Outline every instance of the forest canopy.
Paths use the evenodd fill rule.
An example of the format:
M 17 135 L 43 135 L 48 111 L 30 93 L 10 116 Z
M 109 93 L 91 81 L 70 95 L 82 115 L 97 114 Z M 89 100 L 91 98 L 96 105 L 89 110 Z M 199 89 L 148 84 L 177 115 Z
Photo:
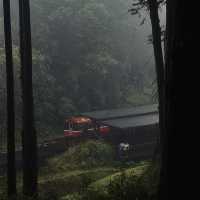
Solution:
M 132 0 L 35 0 L 31 0 L 31 7 L 32 38 L 33 48 L 33 79 L 35 111 L 36 125 L 38 129 L 54 131 L 57 128 L 62 128 L 64 119 L 68 116 L 82 112 L 87 111 L 133 106 L 141 104 L 149 104 L 153 102 L 152 94 L 155 87 L 155 76 L 153 59 L 152 45 L 147 42 L 150 33 L 148 20 L 142 27 L 139 22 L 143 21 L 143 16 L 140 18 L 131 16 L 128 11 L 131 6 Z M 14 66 L 16 87 L 15 90 L 16 96 L 17 120 L 21 120 L 21 99 L 20 78 L 18 12 L 18 8 L 17 1 L 11 1 L 12 11 L 12 19 Z M 0 71 L 5 72 L 5 63 L 3 31 L 2 9 L 0 15 Z M 0 112 L 5 114 L 5 74 L 1 72 L 0 77 L 0 102 L 1 100 Z M 141 30 L 146 33 L 142 35 L 137 31 L 141 29 Z M 146 47 L 138 47 L 142 45 Z

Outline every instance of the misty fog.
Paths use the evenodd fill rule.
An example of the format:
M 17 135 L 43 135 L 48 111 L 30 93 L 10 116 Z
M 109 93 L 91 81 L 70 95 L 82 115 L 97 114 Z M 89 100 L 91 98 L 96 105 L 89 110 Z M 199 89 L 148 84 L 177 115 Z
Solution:
M 132 16 L 128 11 L 131 7 L 132 0 L 112 0 L 108 1 L 104 0 L 90 0 L 86 1 L 82 0 L 61 0 L 57 1 L 51 0 L 33 0 L 31 3 L 31 12 L 33 55 L 33 73 L 35 110 L 36 122 L 38 129 L 49 132 L 55 132 L 55 130 L 61 130 L 63 126 L 63 120 L 68 116 L 87 111 L 136 106 L 154 103 L 157 99 L 153 98 L 156 88 L 156 81 L 153 50 L 152 44 L 147 40 L 151 33 L 151 26 L 148 12 L 144 10 L 140 16 L 136 15 Z M 16 105 L 17 115 L 16 120 L 21 120 L 20 78 L 18 12 L 17 1 L 11 0 L 13 22 L 12 23 L 16 90 Z M 0 63 L 1 71 L 5 71 L 3 30 L 2 7 L 2 2 L 1 0 L 0 19 Z M 1 113 L 5 113 L 5 90 L 1 88 Z M 5 73 L 0 75 L 0 87 L 5 88 Z M 161 12 L 161 25 L 165 24 L 164 13 L 164 9 Z M 145 17 L 144 24 L 142 22 Z

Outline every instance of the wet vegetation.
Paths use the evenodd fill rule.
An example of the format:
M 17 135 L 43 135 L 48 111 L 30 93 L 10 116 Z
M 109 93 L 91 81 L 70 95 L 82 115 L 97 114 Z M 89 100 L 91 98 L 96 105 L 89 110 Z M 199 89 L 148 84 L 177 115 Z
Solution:
M 87 111 L 126 107 L 149 104 L 157 102 L 157 87 L 154 61 L 150 25 L 151 20 L 148 16 L 149 8 L 146 3 L 151 1 L 139 1 L 143 9 L 133 17 L 128 11 L 132 5 L 132 0 L 31 0 L 32 49 L 32 71 L 25 64 L 30 61 L 20 47 L 19 22 L 27 22 L 19 19 L 18 6 L 18 1 L 11 0 L 11 4 L 14 74 L 15 117 L 16 127 L 15 140 L 17 148 L 21 147 L 21 143 L 27 150 L 23 155 L 25 165 L 24 169 L 17 172 L 17 189 L 18 193 L 15 199 L 36 200 L 118 200 L 155 200 L 158 187 L 160 166 L 157 161 L 150 161 L 136 162 L 116 159 L 116 147 L 101 140 L 97 141 L 93 140 L 85 141 L 68 149 L 64 153 L 46 160 L 46 166 L 39 166 L 39 173 L 37 174 L 36 144 L 51 137 L 56 137 L 63 134 L 63 123 L 66 118 Z M 5 133 L 6 127 L 6 62 L 3 32 L 3 14 L 0 9 L 0 73 L 0 111 L 0 127 L 2 143 L 0 143 L 1 150 L 5 151 L 6 145 Z M 27 84 L 23 81 L 26 75 L 33 78 L 33 99 L 31 96 L 29 103 L 34 103 L 28 109 L 26 95 L 29 90 L 23 91 Z M 4 175 L 0 177 L 0 200 L 7 200 L 7 179 Z M 27 115 L 34 111 L 34 120 L 32 114 L 29 128 L 24 122 L 26 117 L 22 118 L 25 110 Z M 31 183 L 38 187 L 38 197 L 34 197 L 31 192 L 37 193 L 37 188 L 30 190 Z M 31 73 L 24 74 L 23 67 L 29 69 Z M 162 42 L 159 41 L 160 49 L 162 53 Z M 27 191 L 29 197 L 21 195 Z M 37 141 L 33 142 L 37 131 Z M 26 189 L 25 179 L 29 184 Z M 30 27 L 23 25 L 24 30 Z M 32 177 L 28 175 L 31 170 Z M 24 63 L 19 61 L 25 59 Z M 34 127 L 36 125 L 36 133 Z
M 46 166 L 41 168 L 38 182 L 40 198 L 38 199 L 45 200 L 80 200 L 101 200 L 128 199 L 131 197 L 147 200 L 152 199 L 156 193 L 157 189 L 159 171 L 158 164 L 149 162 L 150 161 L 136 163 L 132 162 L 124 164 L 124 162 L 116 161 L 114 158 L 114 151 L 113 146 L 103 142 L 95 141 L 88 141 L 83 144 L 77 145 L 69 149 L 68 151 L 57 157 L 49 159 Z M 21 175 L 18 175 L 18 190 L 21 191 Z M 1 178 L 1 179 L 1 193 L 6 181 Z M 104 158 L 101 153 L 106 153 Z M 23 197 L 19 197 L 20 200 Z
M 152 103 L 152 92 L 155 86 L 155 72 L 152 51 L 152 46 L 148 42 L 147 36 L 150 34 L 150 27 L 147 22 L 142 26 L 139 25 L 141 21 L 137 16 L 133 17 L 128 11 L 131 6 L 132 0 L 123 1 L 119 0 L 102 1 L 90 0 L 86 1 L 82 0 L 59 0 L 55 1 L 51 0 L 33 0 L 31 3 L 31 13 L 33 56 L 33 79 L 35 110 L 35 119 L 38 132 L 38 136 L 44 138 L 48 135 L 61 133 L 64 119 L 68 116 L 86 111 L 132 106 Z M 17 1 L 11 1 L 12 11 L 13 48 L 15 79 L 16 112 L 17 128 L 20 128 L 22 103 L 21 98 L 19 44 L 18 29 L 18 5 Z M 0 45 L 0 60 L 1 70 L 5 73 L 5 62 L 3 34 L 3 21 L 1 16 L 0 25 L 1 38 Z M 4 109 L 5 101 L 5 77 L 1 73 L 0 78 L 2 104 L 1 108 L 1 113 L 5 113 Z M 3 115 L 0 124 L 4 119 Z
M 49 166 L 51 166 L 51 169 L 59 171 L 59 169 L 65 168 L 72 169 L 80 168 L 85 169 L 96 167 L 99 167 L 108 165 L 113 162 L 115 155 L 114 147 L 109 144 L 106 143 L 101 141 L 94 141 L 90 141 L 81 143 L 80 145 L 69 148 L 67 152 L 62 155 L 58 156 L 55 158 L 49 161 Z
M 191 159 L 195 152 L 194 134 L 184 136 L 183 132 L 190 133 L 195 124 L 194 110 L 197 112 L 196 96 L 195 87 L 197 83 L 195 67 L 199 61 L 196 55 L 197 39 L 196 23 L 197 18 L 194 4 L 178 0 L 49 0 L 32 0 L 30 5 L 28 0 L 2 0 L 0 4 L 3 4 L 4 15 L 0 8 L 0 134 L 1 150 L 5 151 L 6 141 L 8 149 L 8 175 L 0 175 L 0 199 L 49 200 L 81 200 L 100 199 L 107 200 L 122 199 L 149 200 L 159 199 L 163 200 L 180 199 L 181 194 L 195 200 L 196 182 L 193 180 L 198 170 L 191 169 L 192 173 L 186 173 L 191 162 L 185 162 L 186 154 Z M 112 145 L 91 141 L 74 147 L 64 154 L 49 160 L 46 166 L 41 168 L 38 175 L 37 148 L 37 141 L 63 133 L 63 122 L 67 116 L 86 111 L 123 107 L 152 103 L 152 96 L 153 90 L 158 98 L 159 108 L 159 125 L 160 135 L 156 151 L 161 154 L 153 161 L 140 163 L 117 162 L 113 157 Z M 23 145 L 23 179 L 21 170 L 16 173 L 15 166 L 15 132 L 16 128 L 16 140 Z M 162 29 L 159 16 L 160 8 L 166 5 L 166 30 Z M 149 47 L 140 48 L 142 45 L 137 46 L 138 42 L 145 42 L 140 38 L 148 36 Z M 141 18 L 139 23 L 143 27 L 150 22 L 149 31 L 145 27 L 138 35 L 137 17 Z M 157 163 L 156 159 L 160 157 L 161 165 Z M 105 159 L 98 153 L 105 153 Z M 184 148 L 190 144 L 193 148 Z M 14 69 L 12 65 L 12 56 L 14 61 Z M 169 169 L 175 172 L 174 177 Z M 10 15 L 10 1 L 11 1 L 11 18 Z M 13 69 L 14 71 L 14 85 L 13 82 Z M 193 79 L 188 81 L 189 76 Z

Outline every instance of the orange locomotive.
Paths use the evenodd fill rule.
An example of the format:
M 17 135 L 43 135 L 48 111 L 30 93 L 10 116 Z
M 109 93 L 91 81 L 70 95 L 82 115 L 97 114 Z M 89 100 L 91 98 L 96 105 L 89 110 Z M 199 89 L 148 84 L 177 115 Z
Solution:
M 106 136 L 110 131 L 110 127 L 100 124 L 95 123 L 93 120 L 87 117 L 84 117 L 81 116 L 77 117 L 72 117 L 68 119 L 65 121 L 64 136 L 68 138 L 71 138 L 80 137 L 84 135 L 93 135 L 97 134 L 100 136 Z

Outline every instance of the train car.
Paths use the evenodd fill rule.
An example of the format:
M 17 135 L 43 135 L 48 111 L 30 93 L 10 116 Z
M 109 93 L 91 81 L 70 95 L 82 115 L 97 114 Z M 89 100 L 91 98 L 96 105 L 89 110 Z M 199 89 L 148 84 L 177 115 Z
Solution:
M 77 116 L 75 117 L 71 117 L 65 120 L 64 132 L 64 136 L 67 138 L 78 138 L 84 136 L 105 136 L 110 133 L 110 127 L 96 122 L 90 118 L 89 117 Z

